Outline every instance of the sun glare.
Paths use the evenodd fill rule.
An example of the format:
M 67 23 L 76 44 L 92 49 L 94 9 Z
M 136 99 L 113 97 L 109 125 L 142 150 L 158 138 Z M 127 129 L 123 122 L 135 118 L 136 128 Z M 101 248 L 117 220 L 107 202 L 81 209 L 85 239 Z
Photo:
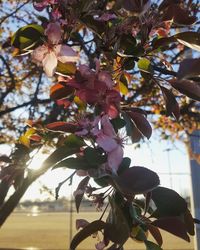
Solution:
M 43 162 L 47 157 L 48 155 L 47 154 L 43 154 L 43 153 L 39 151 L 40 152 L 35 153 L 35 154 L 28 166 L 29 169 L 32 169 L 37 170 L 41 168 Z

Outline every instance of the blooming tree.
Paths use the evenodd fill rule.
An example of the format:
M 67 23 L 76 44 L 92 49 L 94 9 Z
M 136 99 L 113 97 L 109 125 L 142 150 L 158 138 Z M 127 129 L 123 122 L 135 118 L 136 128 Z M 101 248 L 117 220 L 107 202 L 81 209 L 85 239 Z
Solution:
M 161 114 L 156 126 L 166 126 L 172 131 L 179 132 L 184 126 L 190 129 L 198 128 L 199 115 L 197 111 L 191 111 L 195 106 L 195 102 L 200 100 L 199 74 L 200 58 L 184 59 L 185 51 L 192 49 L 200 52 L 200 36 L 198 32 L 198 3 L 194 1 L 182 1 L 118 0 L 114 1 L 78 0 L 51 0 L 47 1 L 35 0 L 32 4 L 33 11 L 48 13 L 40 19 L 40 24 L 30 23 L 20 28 L 12 35 L 11 44 L 14 56 L 18 58 L 28 57 L 31 65 L 35 65 L 40 71 L 45 73 L 49 80 L 50 98 L 62 112 L 58 113 L 51 119 L 31 119 L 25 132 L 20 136 L 15 148 L 10 156 L 1 156 L 0 211 L 0 224 L 2 225 L 13 210 L 31 183 L 49 169 L 64 168 L 74 169 L 74 173 L 59 184 L 56 190 L 56 198 L 62 184 L 73 179 L 76 174 L 82 177 L 74 193 L 77 212 L 81 207 L 82 200 L 85 194 L 92 200 L 98 210 L 103 211 L 99 219 L 92 222 L 81 220 L 76 222 L 78 232 L 72 240 L 70 248 L 75 250 L 81 241 L 93 234 L 98 235 L 96 249 L 121 249 L 129 238 L 143 242 L 148 250 L 161 249 L 163 240 L 159 229 L 165 230 L 186 241 L 190 241 L 189 235 L 194 235 L 194 223 L 199 221 L 193 218 L 184 199 L 176 191 L 160 186 L 158 174 L 142 166 L 131 166 L 131 160 L 124 156 L 124 144 L 128 141 L 137 142 L 143 138 L 150 139 L 153 130 L 147 118 L 148 114 Z M 28 162 L 32 152 L 48 145 L 53 145 L 56 149 L 44 162 L 40 170 L 30 170 L 24 162 Z M 12 185 L 15 189 L 14 194 L 6 201 L 7 193 Z M 90 185 L 91 178 L 98 184 L 99 189 Z M 144 195 L 144 202 L 137 199 L 137 194 Z M 154 243 L 148 239 L 148 232 L 154 237 Z

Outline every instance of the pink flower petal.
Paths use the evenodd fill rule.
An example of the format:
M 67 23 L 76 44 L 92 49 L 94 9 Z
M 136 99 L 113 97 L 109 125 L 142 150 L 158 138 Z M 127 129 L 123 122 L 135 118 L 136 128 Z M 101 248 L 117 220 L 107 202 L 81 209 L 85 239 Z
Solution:
M 89 224 L 90 223 L 86 220 L 82 219 L 77 219 L 76 222 L 76 228 L 77 230 L 81 228 L 83 228 Z
M 98 74 L 98 80 L 99 80 L 106 83 L 107 87 L 111 89 L 112 88 L 114 84 L 110 74 L 108 72 L 102 71 Z
M 58 44 L 60 42 L 62 33 L 61 34 L 61 29 L 60 24 L 56 22 L 57 23 L 49 23 L 46 30 L 45 29 L 45 34 L 48 38 L 48 41 L 52 44 Z
M 76 173 L 78 176 L 83 177 L 83 176 L 87 176 L 88 175 L 88 171 L 85 170 L 77 170 Z M 82 191 L 84 191 L 82 190 Z M 84 193 L 84 192 L 83 193 Z
M 95 244 L 95 246 L 96 250 L 103 250 L 106 246 L 104 242 L 102 241 L 98 242 L 100 243 Z
M 112 171 L 116 173 L 117 169 L 118 171 L 119 166 L 122 161 L 123 157 L 123 149 L 119 144 L 112 152 L 108 153 L 108 164 Z
M 103 148 L 106 152 L 110 152 L 114 150 L 118 145 L 115 139 L 112 138 L 102 133 L 98 134 L 96 141 L 99 146 Z
M 57 65 L 57 60 L 56 56 L 54 52 L 51 52 L 47 54 L 42 62 L 43 66 L 45 72 L 48 77 L 52 77 L 54 75 Z
M 76 94 L 81 100 L 88 103 L 89 104 L 93 104 L 97 102 L 98 101 L 97 97 L 98 99 L 98 93 L 96 91 L 88 89 L 82 89 L 78 91 L 77 90 Z
M 103 133 L 106 135 L 110 137 L 116 137 L 116 134 L 114 129 L 109 119 L 108 115 L 104 115 L 101 120 L 101 124 L 103 128 Z
M 86 65 L 81 65 L 79 66 L 79 70 L 80 72 L 82 77 L 87 78 L 88 78 L 92 75 L 90 74 L 94 74 L 94 72 L 92 72 L 92 70 Z
M 115 14 L 105 13 L 104 14 L 97 18 L 96 20 L 101 21 L 105 21 L 106 22 L 112 19 L 116 19 L 117 17 Z
M 117 117 L 119 114 L 119 112 L 117 108 L 113 105 L 110 105 L 106 107 L 105 111 L 109 116 L 109 117 L 113 119 Z
M 70 62 L 77 62 L 78 58 L 78 56 L 76 52 L 70 47 L 66 45 L 56 45 L 54 48 L 58 60 L 63 63 Z
M 33 61 L 37 62 L 35 63 L 41 62 L 43 61 L 45 57 L 48 52 L 48 47 L 44 45 L 43 45 L 41 46 L 40 46 L 33 51 L 32 56 Z

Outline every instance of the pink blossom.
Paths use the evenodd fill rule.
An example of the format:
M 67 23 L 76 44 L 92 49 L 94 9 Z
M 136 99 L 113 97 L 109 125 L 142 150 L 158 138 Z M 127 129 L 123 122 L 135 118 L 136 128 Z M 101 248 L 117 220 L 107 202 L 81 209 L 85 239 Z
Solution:
M 79 79 L 76 79 L 80 82 L 80 86 L 77 89 L 76 94 L 81 100 L 89 104 L 94 105 L 98 105 L 101 107 L 102 111 L 106 112 L 112 118 L 118 117 L 117 116 L 119 112 L 119 105 L 121 98 L 119 92 L 113 89 L 114 85 L 114 83 L 111 76 L 108 72 L 104 71 L 100 71 L 100 70 L 95 72 L 90 69 L 86 66 L 85 65 L 81 65 L 79 69 L 79 73 L 80 73 Z
M 76 173 L 79 177 L 87 176 L 88 175 L 88 171 L 84 170 L 77 170 Z M 77 194 L 76 192 L 75 194 L 76 191 L 74 192 L 74 196 L 78 195 Z M 81 193 L 79 192 L 78 194 L 80 194 L 84 193 L 82 189 L 81 191 L 83 192 Z
M 104 242 L 105 241 L 101 241 L 96 244 L 95 245 L 96 250 L 103 250 L 106 246 Z
M 77 219 L 76 222 L 76 229 L 79 230 L 81 228 L 83 228 L 89 224 L 90 223 L 86 220 L 82 219 Z
M 85 117 L 79 120 L 78 121 L 79 132 L 78 130 L 75 134 L 79 136 L 88 136 L 86 135 L 92 134 L 92 135 L 96 133 L 97 130 L 98 132 L 98 124 L 100 120 L 100 117 L 98 116 L 93 120 L 88 119 L 90 118 Z
M 59 23 L 49 23 L 46 30 L 45 31 L 45 35 L 46 35 L 48 39 L 47 43 L 46 43 L 41 46 L 40 46 L 33 51 L 32 56 L 33 61 L 34 61 L 39 64 L 42 64 L 44 70 L 48 77 L 52 77 L 55 73 L 58 62 L 59 61 L 63 63 L 70 62 L 75 62 L 79 59 L 76 53 L 73 49 L 66 45 L 60 44 L 62 36 L 61 28 Z
M 114 14 L 109 13 L 105 13 L 100 16 L 101 17 L 96 18 L 96 20 L 101 21 L 105 21 L 106 22 L 113 19 L 116 19 L 118 17 Z
M 33 3 L 34 8 L 39 11 L 41 11 L 48 6 L 52 4 L 57 4 L 58 2 L 58 0 L 43 0 L 41 1 L 35 0 Z
M 104 193 L 100 193 L 98 194 L 94 194 L 90 197 L 92 197 L 92 201 L 96 207 L 96 208 L 99 212 L 102 208 L 104 204 L 104 198 L 105 200 L 104 195 Z
M 98 145 L 104 149 L 108 154 L 108 165 L 110 169 L 113 173 L 116 173 L 121 162 L 123 158 L 123 153 L 122 140 L 117 136 L 111 123 L 110 122 L 108 115 L 104 115 L 101 120 L 101 129 L 97 135 L 96 141 Z

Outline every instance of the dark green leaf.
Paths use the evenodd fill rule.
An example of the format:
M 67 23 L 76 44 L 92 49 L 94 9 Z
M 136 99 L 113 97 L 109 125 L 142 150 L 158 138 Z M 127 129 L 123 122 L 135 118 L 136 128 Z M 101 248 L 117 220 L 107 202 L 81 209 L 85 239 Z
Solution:
M 30 24 L 23 27 L 16 31 L 12 37 L 11 42 L 11 44 L 15 47 L 20 49 L 21 50 L 25 49 L 29 47 L 34 46 L 39 42 L 40 42 L 41 37 L 44 35 L 44 30 L 42 26 L 34 24 Z
M 129 167 L 131 163 L 131 159 L 128 157 L 124 157 L 119 167 L 117 172 L 118 174 L 119 175 L 120 175 L 129 168 Z
M 184 213 L 186 213 L 185 212 L 187 208 L 187 204 L 185 200 L 176 192 L 173 190 L 163 187 L 159 187 L 152 191 L 152 199 L 154 202 L 157 208 L 155 215 L 157 217 L 174 216 L 178 216 Z
M 56 72 L 57 72 L 63 75 L 71 75 L 75 74 L 76 68 L 76 67 L 75 63 L 67 62 L 69 63 L 63 63 L 59 61 L 58 62 L 58 66 L 57 64 Z
M 79 152 L 80 150 L 80 148 L 78 147 L 70 147 L 67 145 L 65 145 L 58 148 L 43 162 L 42 167 L 46 169 L 51 167 L 55 165 L 57 163 L 71 155 L 72 155 Z
M 123 62 L 123 68 L 126 70 L 133 70 L 135 66 L 135 62 L 134 62 L 133 58 L 125 58 Z
M 121 36 L 120 43 L 120 48 L 124 50 L 124 54 L 128 55 L 132 55 L 132 51 L 133 49 L 136 45 L 136 39 L 130 34 L 124 34 Z
M 138 241 L 143 242 L 145 242 L 147 238 L 146 231 L 145 232 L 141 226 L 137 226 L 136 228 L 136 232 L 137 232 L 134 238 Z
M 82 16 L 81 20 L 87 27 L 88 28 L 90 29 L 100 37 L 101 37 L 101 36 L 105 31 L 105 27 L 104 23 L 98 21 L 93 18 L 93 16 L 89 15 L 87 15 L 83 17 Z
M 93 234 L 100 230 L 105 229 L 108 227 L 108 224 L 100 220 L 96 220 L 91 223 L 83 228 L 83 229 L 76 234 L 72 240 L 70 246 L 70 250 L 75 250 L 80 243 L 88 237 Z
M 162 250 L 162 248 L 158 245 L 150 241 L 145 240 L 147 241 L 145 241 L 146 249 L 147 250 Z
M 125 120 L 118 117 L 119 118 L 112 119 L 111 122 L 115 130 L 116 131 L 117 131 L 125 126 L 126 124 Z
M 83 157 L 71 157 L 66 159 L 62 161 L 61 161 L 53 167 L 53 169 L 57 169 L 58 168 L 63 167 L 71 169 L 82 170 L 87 170 L 91 168 L 92 168 L 92 166 L 88 164 L 87 160 Z
M 80 137 L 73 134 L 72 134 L 70 135 L 69 135 L 65 141 L 65 145 L 72 148 L 78 148 L 82 147 L 86 145 L 83 139 Z
M 110 178 L 109 178 L 105 176 L 106 177 L 94 178 L 94 180 L 99 186 L 104 187 L 111 185 L 110 184 L 109 180 L 110 182 Z
M 88 147 L 84 149 L 84 155 L 86 159 L 90 166 L 95 166 L 99 165 L 98 166 L 104 163 L 105 163 L 106 159 L 105 156 L 102 155 L 98 149 L 95 149 L 91 147 Z

